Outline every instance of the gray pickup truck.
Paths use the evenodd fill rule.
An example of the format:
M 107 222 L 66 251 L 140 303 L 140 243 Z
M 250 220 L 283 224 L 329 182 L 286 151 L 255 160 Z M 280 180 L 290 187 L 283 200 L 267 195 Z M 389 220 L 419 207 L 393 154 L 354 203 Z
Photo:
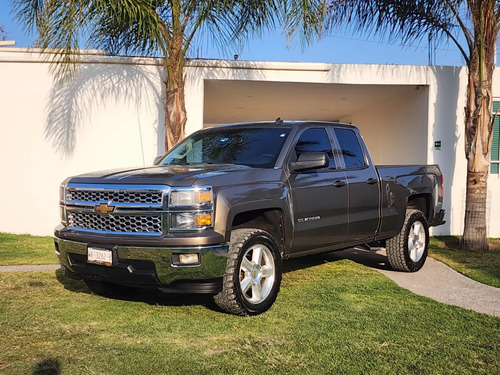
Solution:
M 442 224 L 444 215 L 442 207 L 444 186 L 443 177 L 437 165 L 393 166 L 374 166 L 358 129 L 350 125 L 322 122 L 277 122 L 228 125 L 198 131 L 184 140 L 163 157 L 157 158 L 153 166 L 91 173 L 69 178 L 60 187 L 61 224 L 55 230 L 55 251 L 68 276 L 82 278 L 95 293 L 111 294 L 119 288 L 130 287 L 156 288 L 169 292 L 213 294 L 215 301 L 224 311 L 240 315 L 258 314 L 268 310 L 277 298 L 282 276 L 282 260 L 379 241 L 386 247 L 389 263 L 396 270 L 413 272 L 419 270 L 426 260 L 429 237 L 428 227 Z

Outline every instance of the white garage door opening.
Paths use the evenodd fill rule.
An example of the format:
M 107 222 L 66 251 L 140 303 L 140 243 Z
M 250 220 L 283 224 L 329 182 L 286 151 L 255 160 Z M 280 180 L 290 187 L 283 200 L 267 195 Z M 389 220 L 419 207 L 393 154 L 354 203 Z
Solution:
M 334 84 L 283 82 L 231 80 L 204 80 L 204 127 L 230 123 L 261 121 L 272 121 L 279 117 L 285 121 L 294 120 L 338 121 L 353 124 L 359 127 L 369 148 L 373 161 L 378 164 L 398 164 L 427 163 L 428 86 L 419 85 L 380 85 Z

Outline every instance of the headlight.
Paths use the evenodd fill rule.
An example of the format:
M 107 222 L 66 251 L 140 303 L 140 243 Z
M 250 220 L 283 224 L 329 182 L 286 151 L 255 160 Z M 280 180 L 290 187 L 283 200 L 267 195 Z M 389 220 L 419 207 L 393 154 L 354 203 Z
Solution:
M 61 186 L 60 184 L 59 191 L 59 199 L 62 203 L 65 199 L 65 192 L 66 186 L 67 185 L 63 184 Z
M 202 186 L 204 187 L 186 188 L 173 188 L 170 193 L 170 200 L 169 204 L 170 216 L 170 226 L 171 230 L 202 230 L 213 225 L 213 207 L 212 190 L 210 186 Z
M 171 227 L 174 229 L 200 229 L 212 226 L 212 212 L 179 212 L 177 213 L 171 213 Z
M 61 205 L 60 208 L 60 218 L 61 224 L 66 225 L 67 225 L 66 212 L 65 207 Z
M 63 225 L 66 225 L 67 221 L 66 216 L 65 204 L 66 192 L 66 184 L 64 183 L 60 185 L 59 190 L 59 197 L 60 205 L 59 209 L 60 213 L 60 220 Z
M 170 197 L 170 206 L 197 207 L 212 204 L 212 195 L 210 187 L 202 187 L 204 188 L 184 189 L 172 190 Z

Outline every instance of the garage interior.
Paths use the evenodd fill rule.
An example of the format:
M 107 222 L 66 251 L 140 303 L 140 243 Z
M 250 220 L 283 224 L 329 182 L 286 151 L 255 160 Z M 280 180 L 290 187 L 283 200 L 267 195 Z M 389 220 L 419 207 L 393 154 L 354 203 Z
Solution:
M 427 162 L 428 133 L 428 103 L 429 87 L 424 85 L 374 85 L 260 81 L 230 80 L 204 80 L 204 128 L 222 124 L 259 121 L 274 121 L 278 116 L 285 121 L 300 120 L 335 121 L 354 124 L 360 129 L 367 144 L 374 164 L 423 164 Z

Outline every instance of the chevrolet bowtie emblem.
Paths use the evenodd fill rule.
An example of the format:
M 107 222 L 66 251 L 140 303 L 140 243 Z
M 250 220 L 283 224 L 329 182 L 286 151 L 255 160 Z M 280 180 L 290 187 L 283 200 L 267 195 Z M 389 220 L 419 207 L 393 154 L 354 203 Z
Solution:
M 109 205 L 105 203 L 102 203 L 95 207 L 95 211 L 100 213 L 103 214 L 108 214 L 112 212 L 113 212 L 115 207 Z

